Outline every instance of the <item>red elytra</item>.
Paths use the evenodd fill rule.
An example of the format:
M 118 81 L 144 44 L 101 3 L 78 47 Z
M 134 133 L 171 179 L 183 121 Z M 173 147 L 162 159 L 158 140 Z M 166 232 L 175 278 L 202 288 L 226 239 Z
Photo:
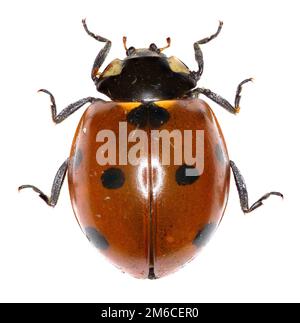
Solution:
M 74 212 L 83 231 L 94 245 L 118 267 L 138 278 L 148 278 L 150 269 L 153 276 L 159 278 L 176 270 L 192 259 L 209 238 L 210 233 L 216 229 L 224 212 L 229 190 L 230 170 L 228 154 L 221 130 L 212 111 L 204 101 L 197 99 L 161 101 L 155 103 L 156 106 L 167 111 L 169 115 L 168 120 L 159 126 L 159 131 L 164 130 L 204 130 L 204 170 L 202 175 L 190 179 L 186 178 L 181 165 L 161 165 L 161 152 L 157 155 L 149 154 L 147 159 L 141 161 L 139 165 L 109 165 L 101 166 L 97 163 L 96 156 L 100 144 L 96 142 L 97 133 L 104 127 L 118 134 L 120 121 L 127 122 L 129 113 L 140 103 L 94 103 L 86 111 L 82 117 L 74 137 L 68 172 L 70 193 Z M 147 132 L 150 146 L 150 137 L 151 126 L 148 121 L 143 130 Z M 128 122 L 128 132 L 135 129 L 135 125 Z M 104 174 L 111 174 L 107 181 L 103 182 Z M 170 145 L 171 156 L 174 156 L 174 146 Z M 195 139 L 192 153 L 195 155 Z M 129 142 L 128 150 L 134 144 Z

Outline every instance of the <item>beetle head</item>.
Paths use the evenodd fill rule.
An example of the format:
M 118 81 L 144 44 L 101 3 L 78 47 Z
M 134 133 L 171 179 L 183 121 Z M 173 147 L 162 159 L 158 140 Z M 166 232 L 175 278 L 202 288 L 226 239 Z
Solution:
M 171 40 L 167 37 L 167 46 L 160 48 L 153 43 L 147 48 L 137 49 L 132 46 L 128 48 L 126 44 L 127 38 L 123 36 L 123 42 L 126 53 L 126 57 L 122 60 L 116 59 L 111 62 L 99 76 L 95 83 L 98 91 L 105 94 L 114 100 L 121 101 L 149 101 L 171 99 L 181 98 L 187 92 L 196 86 L 197 81 L 193 74 L 186 65 L 174 56 L 168 57 L 162 52 L 170 46 Z

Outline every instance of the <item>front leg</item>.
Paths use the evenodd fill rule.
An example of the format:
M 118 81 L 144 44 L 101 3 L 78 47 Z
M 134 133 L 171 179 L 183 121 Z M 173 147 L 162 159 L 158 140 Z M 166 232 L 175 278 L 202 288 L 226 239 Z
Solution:
M 240 204 L 243 212 L 245 213 L 249 213 L 253 211 L 257 208 L 263 205 L 263 201 L 267 199 L 272 195 L 274 195 L 279 196 L 283 198 L 283 195 L 279 192 L 270 192 L 265 194 L 249 207 L 248 202 L 248 194 L 246 184 L 244 179 L 242 175 L 237 167 L 233 161 L 230 161 L 230 166 L 232 170 L 234 177 L 239 196 L 240 200 Z
M 38 92 L 43 92 L 49 95 L 50 96 L 51 104 L 51 108 L 52 118 L 53 122 L 57 124 L 62 122 L 63 121 L 80 108 L 87 103 L 92 103 L 96 101 L 100 101 L 105 102 L 105 101 L 98 98 L 90 97 L 84 98 L 77 101 L 69 105 L 65 108 L 58 114 L 57 115 L 57 111 L 55 99 L 51 92 L 47 91 L 49 90 L 42 89 Z
M 91 73 L 91 77 L 94 82 L 97 82 L 98 78 L 99 78 L 100 72 L 99 73 L 100 68 L 108 54 L 110 50 L 111 46 L 111 41 L 101 36 L 95 34 L 90 31 L 87 26 L 86 21 L 85 19 L 82 20 L 83 26 L 88 35 L 100 42 L 104 42 L 105 46 L 101 49 L 95 59 L 92 69 Z
M 219 24 L 218 28 L 216 32 L 210 36 L 200 40 L 194 43 L 194 45 L 195 59 L 198 65 L 198 69 L 195 73 L 194 71 L 193 74 L 196 80 L 198 81 L 200 78 L 203 72 L 203 66 L 204 66 L 202 50 L 201 51 L 200 45 L 205 44 L 209 42 L 213 39 L 217 37 L 222 29 L 223 23 L 224 22 L 220 21 Z
M 203 94 L 224 108 L 231 113 L 236 114 L 240 111 L 240 105 L 241 93 L 243 84 L 253 80 L 252 78 L 249 78 L 244 80 L 239 84 L 237 88 L 234 102 L 234 106 L 228 101 L 221 96 L 215 93 L 208 89 L 202 88 L 197 88 L 191 91 L 188 95 L 190 97 L 197 97 L 200 95 L 198 94 Z

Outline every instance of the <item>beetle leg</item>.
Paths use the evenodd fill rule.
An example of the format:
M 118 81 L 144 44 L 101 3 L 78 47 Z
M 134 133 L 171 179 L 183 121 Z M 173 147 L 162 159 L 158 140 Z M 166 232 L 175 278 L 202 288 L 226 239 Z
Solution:
M 49 197 L 45 194 L 39 189 L 35 186 L 31 185 L 23 185 L 18 188 L 19 191 L 26 188 L 30 188 L 32 189 L 39 194 L 39 197 L 46 202 L 46 204 L 52 207 L 55 207 L 57 203 L 63 183 L 67 172 L 68 164 L 68 158 L 60 167 L 56 174 L 55 178 L 54 179 L 51 192 L 51 196 Z
M 239 107 L 241 97 L 242 85 L 246 83 L 253 80 L 252 78 L 248 78 L 239 83 L 239 84 L 236 91 L 234 107 L 228 100 L 225 99 L 221 96 L 215 93 L 208 89 L 204 88 L 197 88 L 191 91 L 188 95 L 191 97 L 198 97 L 200 93 L 206 96 L 210 99 L 218 104 L 222 107 L 224 108 L 231 113 L 236 114 L 240 111 L 240 105 Z
M 44 89 L 40 89 L 39 92 L 43 92 L 49 95 L 50 96 L 51 104 L 51 109 L 53 122 L 57 124 L 62 122 L 63 121 L 80 108 L 87 103 L 92 103 L 96 101 L 101 101 L 105 102 L 104 100 L 92 97 L 87 97 L 79 100 L 69 105 L 65 108 L 57 115 L 57 112 L 55 99 L 51 92 L 48 92 L 50 91 Z
M 279 192 L 271 192 L 267 193 L 264 195 L 249 207 L 248 202 L 248 194 L 246 184 L 244 179 L 242 175 L 237 167 L 233 161 L 230 161 L 230 166 L 232 170 L 234 177 L 239 196 L 242 210 L 245 213 L 249 213 L 256 209 L 257 208 L 263 205 L 263 201 L 267 199 L 272 195 L 276 195 L 282 197 L 283 199 L 283 195 Z
M 83 26 L 88 35 L 100 42 L 105 42 L 105 46 L 101 49 L 95 59 L 92 69 L 91 73 L 91 77 L 94 82 L 98 80 L 99 74 L 99 70 L 110 50 L 111 46 L 111 41 L 98 35 L 96 35 L 90 31 L 89 30 L 86 24 L 86 20 L 84 19 L 82 20 Z
M 217 32 L 210 36 L 200 40 L 194 43 L 195 59 L 198 65 L 198 71 L 194 72 L 193 71 L 194 76 L 197 81 L 199 80 L 203 72 L 203 68 L 204 64 L 203 59 L 203 55 L 200 45 L 208 43 L 208 42 L 217 37 L 221 30 L 223 25 L 223 22 L 221 21 L 220 20 L 219 25 Z

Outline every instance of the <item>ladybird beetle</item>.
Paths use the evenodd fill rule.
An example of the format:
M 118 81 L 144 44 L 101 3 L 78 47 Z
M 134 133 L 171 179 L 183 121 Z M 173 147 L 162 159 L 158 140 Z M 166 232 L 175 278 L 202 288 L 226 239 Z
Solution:
M 22 185 L 18 189 L 31 188 L 50 206 L 54 207 L 57 203 L 62 185 L 67 171 L 71 201 L 75 215 L 82 230 L 90 242 L 123 271 L 136 277 L 153 279 L 162 277 L 173 272 L 191 260 L 206 243 L 217 228 L 223 216 L 228 198 L 231 168 L 235 180 L 243 213 L 248 213 L 261 206 L 270 195 L 284 196 L 278 192 L 271 192 L 264 195 L 251 206 L 248 205 L 248 195 L 245 182 L 235 163 L 229 159 L 224 138 L 216 117 L 206 102 L 197 97 L 204 95 L 231 113 L 238 114 L 242 85 L 252 80 L 247 78 L 239 84 L 236 92 L 234 105 L 209 89 L 195 87 L 203 72 L 203 57 L 200 45 L 207 43 L 213 39 L 220 33 L 223 23 L 219 23 L 218 30 L 212 35 L 194 43 L 195 58 L 198 65 L 197 71 L 192 71 L 182 62 L 174 56 L 168 57 L 162 52 L 171 45 L 168 37 L 166 47 L 159 48 L 153 43 L 146 49 L 127 48 L 126 37 L 122 37 L 127 56 L 123 60 L 115 59 L 100 73 L 100 68 L 109 52 L 111 45 L 110 41 L 91 32 L 83 19 L 83 26 L 88 35 L 105 44 L 98 54 L 93 65 L 91 75 L 98 91 L 109 97 L 112 101 L 106 101 L 92 97 L 88 97 L 71 104 L 57 114 L 54 96 L 45 89 L 39 90 L 48 94 L 51 100 L 52 119 L 56 123 L 60 123 L 84 105 L 90 103 L 79 123 L 73 141 L 69 158 L 61 165 L 55 177 L 50 197 L 35 186 L 31 185 Z M 99 131 L 106 128 L 109 134 L 121 135 L 120 122 L 126 123 L 127 130 L 134 134 L 142 129 L 148 136 L 153 130 L 166 132 L 193 130 L 204 130 L 203 149 L 204 170 L 200 172 L 193 164 L 171 162 L 167 165 L 161 162 L 162 154 L 160 150 L 152 151 L 147 148 L 147 155 L 134 164 L 125 163 L 122 150 L 134 147 L 134 140 L 123 142 L 115 142 L 118 152 L 111 157 L 118 160 L 115 165 L 100 163 L 99 159 L 104 156 L 104 150 L 98 147 L 104 136 Z M 190 152 L 194 153 L 197 148 L 194 142 L 190 147 Z

